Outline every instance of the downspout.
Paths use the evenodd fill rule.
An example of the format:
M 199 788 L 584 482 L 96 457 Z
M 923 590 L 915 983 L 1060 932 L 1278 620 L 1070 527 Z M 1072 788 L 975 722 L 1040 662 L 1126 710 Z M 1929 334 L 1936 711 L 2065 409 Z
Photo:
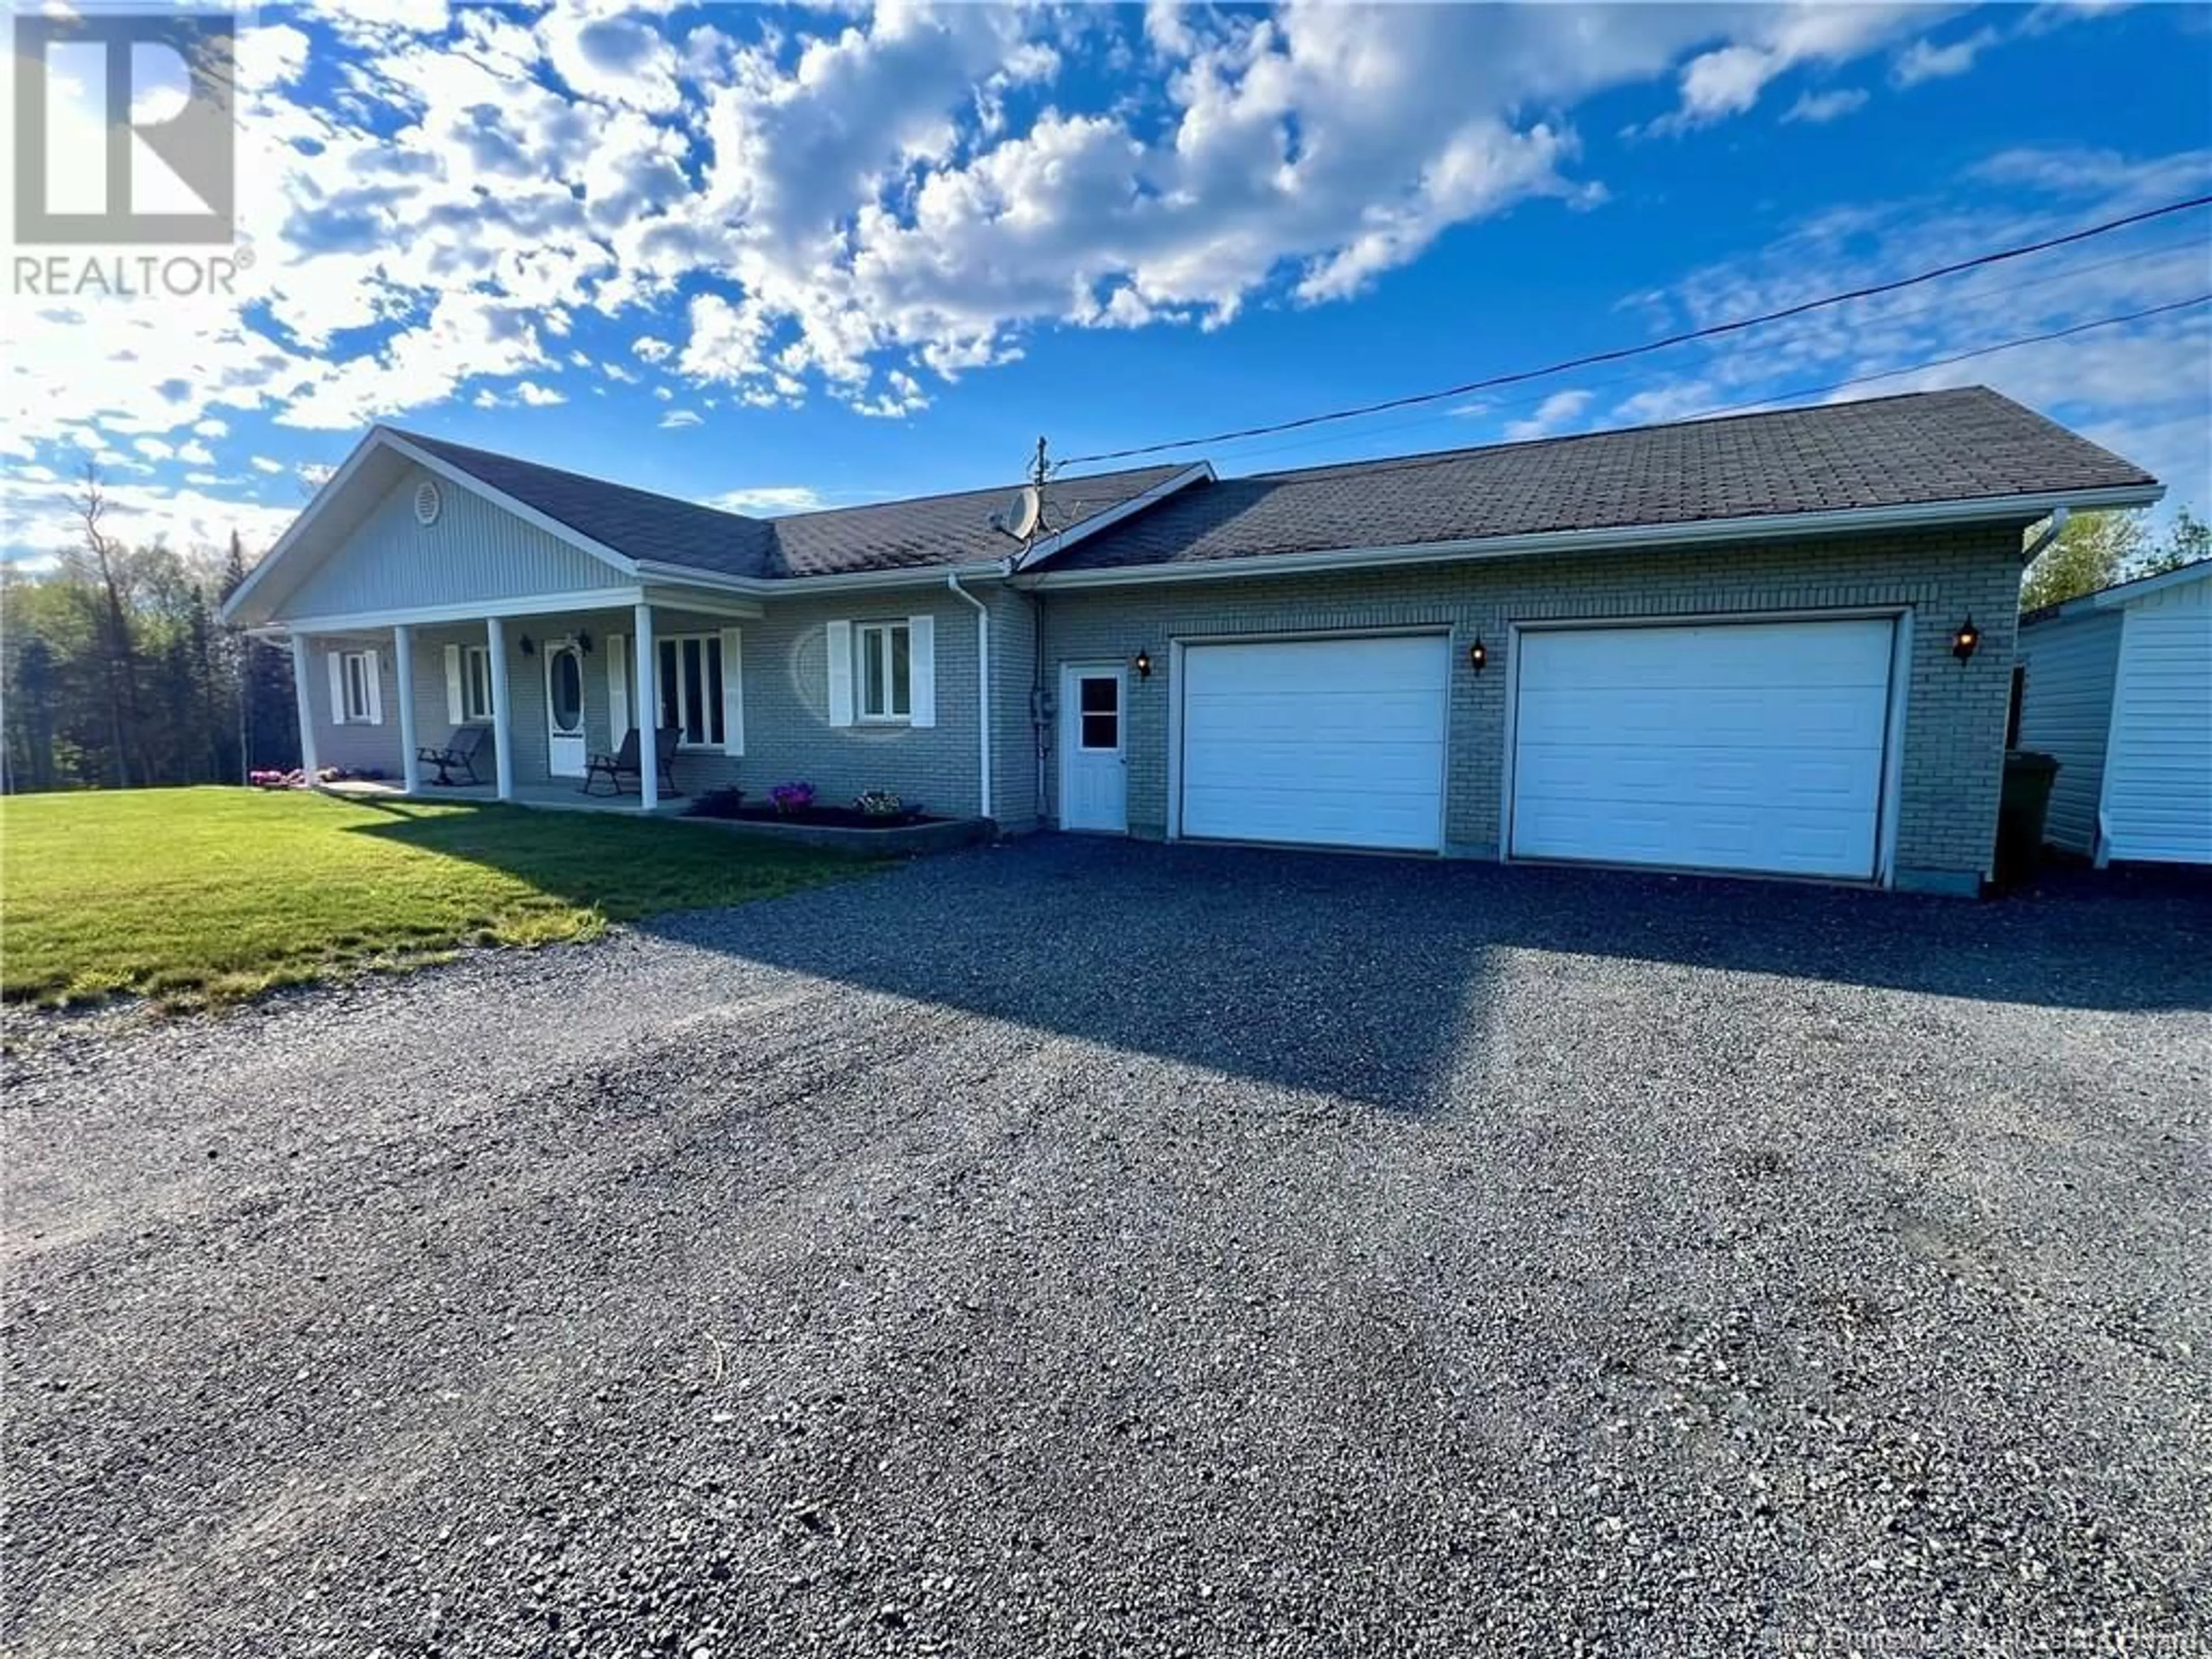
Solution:
M 2046 529 L 2024 551 L 2021 562 L 2024 568 L 2030 564 L 2055 542 L 2063 532 L 2070 519 L 2070 508 L 2063 506 L 2053 508 Z
M 994 821 L 992 777 L 992 686 L 990 660 L 989 607 L 960 586 L 957 571 L 946 572 L 947 589 L 974 608 L 977 615 L 979 701 L 979 772 L 981 812 L 984 819 Z

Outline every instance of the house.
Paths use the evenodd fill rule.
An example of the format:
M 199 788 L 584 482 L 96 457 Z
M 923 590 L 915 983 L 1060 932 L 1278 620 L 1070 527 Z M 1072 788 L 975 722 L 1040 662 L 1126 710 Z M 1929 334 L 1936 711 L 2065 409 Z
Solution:
M 2052 755 L 2060 762 L 2045 826 L 2050 842 L 2106 862 L 2112 859 L 2212 865 L 2212 560 L 2124 583 L 2021 617 L 2014 703 L 2016 745 Z
M 292 643 L 308 763 L 380 768 L 422 790 L 413 750 L 466 720 L 493 726 L 496 795 L 525 800 L 575 787 L 586 760 L 635 724 L 678 729 L 679 789 L 810 780 L 830 799 L 880 787 L 1015 831 L 1031 828 L 1784 874 L 1972 893 L 1991 861 L 2024 528 L 2060 508 L 2138 507 L 2161 494 L 2142 471 L 1992 392 L 1973 388 L 1226 479 L 1201 460 L 1054 479 L 1042 493 L 1042 531 L 1018 543 L 993 524 L 1004 489 L 757 520 L 382 426 L 372 430 L 226 606 L 231 617 Z

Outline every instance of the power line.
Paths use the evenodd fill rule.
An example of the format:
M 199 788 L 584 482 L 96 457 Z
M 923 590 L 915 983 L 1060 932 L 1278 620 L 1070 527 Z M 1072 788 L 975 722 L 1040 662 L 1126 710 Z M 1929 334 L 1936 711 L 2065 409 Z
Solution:
M 2059 329 L 2006 340 L 1967 351 L 1819 386 L 1796 387 L 1745 403 L 1712 407 L 1659 424 L 1674 426 L 1759 410 L 1789 400 L 1808 398 L 2085 333 L 2094 330 L 2119 325 L 2212 302 L 2212 290 L 2186 299 L 2100 318 Z M 1374 462 L 1352 459 L 1327 462 L 1267 476 L 1279 477 L 1358 466 L 1365 477 L 1426 467 L 1470 453 L 1463 447 Z M 1562 434 L 1531 442 L 1566 442 L 1630 428 L 1613 428 L 1583 433 Z M 1475 446 L 1474 450 L 1509 446 Z
M 2083 277 L 2097 272 L 2202 248 L 2194 238 L 2144 249 L 2019 282 L 1976 289 L 1969 298 L 1979 301 Z M 1433 426 L 1441 422 L 1503 415 L 1538 406 L 1553 392 L 1537 392 L 1465 411 L 1441 411 L 1365 429 L 1358 435 L 1364 440 Z M 1240 465 L 1255 457 L 1288 453 L 1341 441 L 1338 434 L 1326 434 L 1245 450 L 1231 457 L 1231 464 Z M 1958 300 L 1948 297 L 1884 311 L 1881 320 L 1889 322 L 1920 317 L 1954 307 Z M 1579 380 L 1573 390 L 1592 392 L 1647 382 L 1650 371 L 1641 369 L 1595 380 Z
M 1644 355 L 1696 341 L 1717 337 L 1845 303 L 1903 289 L 1947 276 L 2077 243 L 2137 225 L 2212 204 L 2212 195 L 2200 195 L 2036 241 L 2010 246 L 1898 278 L 1807 301 L 1755 315 L 1711 325 L 1636 345 L 1590 354 L 1539 368 L 1493 375 L 1443 388 L 1266 424 L 1066 458 L 1064 466 L 1116 460 L 1298 429 L 1424 404 Z

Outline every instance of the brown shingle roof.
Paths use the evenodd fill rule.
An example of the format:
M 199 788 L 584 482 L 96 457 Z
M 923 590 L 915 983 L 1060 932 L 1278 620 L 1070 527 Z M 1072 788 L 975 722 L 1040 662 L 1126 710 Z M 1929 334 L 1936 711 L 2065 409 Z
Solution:
M 1974 387 L 1240 477 L 1194 485 L 1069 549 L 1042 568 L 1073 571 L 1449 541 L 2012 497 L 2058 491 L 2155 484 L 2142 470 L 1987 388 Z

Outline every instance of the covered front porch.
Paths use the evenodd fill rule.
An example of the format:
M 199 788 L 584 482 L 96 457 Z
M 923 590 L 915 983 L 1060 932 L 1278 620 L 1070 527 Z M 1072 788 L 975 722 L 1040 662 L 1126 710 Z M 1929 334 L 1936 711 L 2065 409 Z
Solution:
M 305 767 L 382 775 L 334 786 L 347 793 L 649 813 L 677 809 L 705 790 L 734 781 L 744 726 L 741 622 L 762 616 L 758 603 L 707 592 L 638 592 L 629 605 L 489 613 L 478 618 L 392 619 L 380 627 L 354 617 L 325 625 L 307 618 L 289 627 Z M 673 747 L 665 768 L 653 764 L 657 743 Z M 437 755 L 459 750 L 465 757 L 441 768 Z M 607 757 L 621 757 L 620 775 L 607 775 Z

